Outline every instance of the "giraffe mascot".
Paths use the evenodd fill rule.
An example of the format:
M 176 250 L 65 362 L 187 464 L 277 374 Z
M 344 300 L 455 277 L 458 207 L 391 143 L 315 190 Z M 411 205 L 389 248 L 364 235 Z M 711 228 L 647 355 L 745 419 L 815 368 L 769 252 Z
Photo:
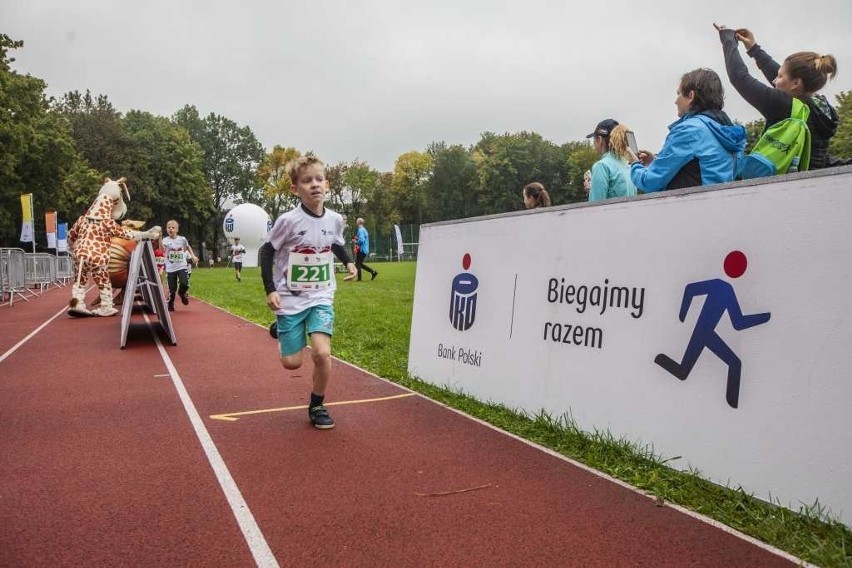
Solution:
M 157 239 L 161 234 L 161 228 L 156 226 L 147 231 L 131 230 L 123 227 L 116 222 L 124 216 L 127 210 L 123 195 L 129 200 L 129 194 L 124 178 L 114 181 L 107 178 L 93 203 L 85 213 L 77 219 L 69 232 L 68 238 L 76 268 L 76 278 L 73 285 L 68 314 L 75 317 L 92 316 L 113 316 L 119 312 L 114 306 L 112 287 L 108 272 L 110 241 L 112 237 L 120 237 L 129 240 Z M 85 286 L 90 275 L 98 287 L 100 294 L 100 305 L 93 311 L 88 310 L 85 303 Z

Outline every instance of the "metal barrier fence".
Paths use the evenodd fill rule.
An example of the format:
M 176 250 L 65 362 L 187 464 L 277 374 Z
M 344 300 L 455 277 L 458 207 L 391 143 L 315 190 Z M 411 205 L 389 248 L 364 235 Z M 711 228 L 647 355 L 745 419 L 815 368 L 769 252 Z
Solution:
M 13 248 L 0 248 L 0 288 L 2 288 L 2 301 L 5 302 L 8 295 L 8 300 L 10 307 L 13 303 L 15 295 L 28 302 L 28 296 L 35 295 L 27 288 L 26 281 L 26 272 L 25 253 L 23 249 Z
M 56 256 L 57 266 L 57 278 L 63 285 L 67 285 L 70 281 L 74 279 L 74 271 L 73 262 L 70 256 Z
M 8 299 L 9 306 L 13 305 L 15 297 L 28 301 L 32 297 L 37 297 L 39 293 L 52 286 L 65 286 L 73 277 L 73 263 L 70 256 L 57 256 L 47 253 L 26 253 L 23 249 L 13 248 L 0 248 L 0 301 L 4 302 Z
M 25 255 L 26 267 L 26 278 L 27 286 L 31 288 L 38 287 L 42 292 L 52 285 L 58 285 L 56 276 L 57 272 L 56 267 L 56 257 L 47 253 L 29 253 Z

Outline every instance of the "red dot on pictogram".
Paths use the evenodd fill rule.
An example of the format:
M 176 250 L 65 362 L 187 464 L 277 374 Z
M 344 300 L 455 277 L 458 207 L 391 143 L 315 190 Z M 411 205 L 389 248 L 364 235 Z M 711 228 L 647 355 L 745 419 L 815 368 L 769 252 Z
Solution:
M 468 270 L 471 264 L 471 257 L 469 253 L 465 253 L 463 257 L 462 264 L 464 270 Z
M 732 278 L 738 278 L 746 271 L 747 265 L 747 258 L 743 252 L 739 251 L 731 251 L 726 257 L 724 261 L 724 270 L 727 275 Z

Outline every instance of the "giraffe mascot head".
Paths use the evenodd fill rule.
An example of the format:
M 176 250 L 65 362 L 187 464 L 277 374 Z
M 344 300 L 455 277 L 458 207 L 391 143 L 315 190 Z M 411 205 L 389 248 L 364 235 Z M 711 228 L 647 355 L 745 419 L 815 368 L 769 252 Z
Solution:
M 114 181 L 107 178 L 91 206 L 73 225 L 68 236 L 72 256 L 75 262 L 76 278 L 72 288 L 69 315 L 76 316 L 112 316 L 119 312 L 114 306 L 112 286 L 108 272 L 110 241 L 112 237 L 120 237 L 129 240 L 155 239 L 160 237 L 161 229 L 158 225 L 146 231 L 133 230 L 120 226 L 117 221 L 123 217 L 127 210 L 124 196 L 129 202 L 129 192 L 124 178 Z M 85 286 L 90 276 L 100 291 L 100 305 L 95 311 L 89 311 L 85 304 Z

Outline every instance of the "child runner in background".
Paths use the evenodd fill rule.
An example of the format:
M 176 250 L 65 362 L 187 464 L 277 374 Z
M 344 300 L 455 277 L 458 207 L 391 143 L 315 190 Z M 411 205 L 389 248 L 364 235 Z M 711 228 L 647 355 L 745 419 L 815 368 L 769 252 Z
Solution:
M 318 429 L 331 429 L 335 424 L 324 405 L 324 398 L 331 372 L 331 341 L 334 319 L 333 299 L 336 286 L 332 252 L 345 265 L 349 274 L 343 280 L 352 280 L 358 273 L 344 246 L 342 215 L 323 207 L 328 186 L 323 162 L 310 154 L 288 163 L 287 172 L 292 183 L 292 191 L 300 198 L 301 204 L 278 218 L 259 251 L 259 260 L 264 288 L 267 295 L 267 304 L 276 314 L 277 323 L 271 331 L 278 338 L 281 363 L 285 369 L 298 369 L 302 364 L 303 348 L 307 345 L 306 334 L 310 336 L 312 361 L 314 365 L 308 415 L 312 424 Z
M 185 237 L 178 235 L 179 225 L 176 220 L 169 220 L 166 227 L 168 236 L 162 239 L 166 262 L 165 267 L 169 291 L 168 306 L 168 311 L 174 311 L 174 303 L 176 292 L 185 306 L 189 304 L 188 294 L 187 253 L 192 260 L 197 262 L 197 258 Z
M 239 237 L 235 237 L 233 246 L 231 248 L 232 259 L 235 271 L 235 276 L 237 281 L 241 281 L 241 272 L 243 260 L 243 256 L 247 249 L 241 244 Z
M 192 264 L 192 258 L 189 251 L 185 251 L 187 267 L 186 269 L 187 271 L 187 294 L 191 284 Z
M 162 247 L 162 239 L 158 239 L 155 243 L 154 255 L 155 257 L 156 265 L 159 277 L 164 281 L 165 275 L 165 255 L 164 251 Z

